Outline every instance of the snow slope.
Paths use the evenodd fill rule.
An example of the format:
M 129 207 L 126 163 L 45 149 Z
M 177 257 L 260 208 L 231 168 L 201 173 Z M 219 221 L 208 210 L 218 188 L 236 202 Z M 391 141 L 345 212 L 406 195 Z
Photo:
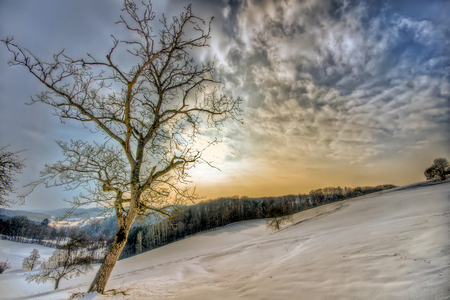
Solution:
M 395 191 L 386 191 L 323 206 L 296 214 L 293 223 L 276 233 L 266 229 L 264 219 L 233 224 L 221 229 L 198 235 L 177 242 L 118 262 L 106 288 L 116 290 L 108 295 L 88 294 L 82 299 L 350 299 L 450 299 L 450 181 L 441 184 L 404 187 Z M 85 292 L 96 271 L 83 277 L 61 282 L 61 291 L 51 292 L 51 284 L 37 288 L 36 284 L 26 284 L 19 276 L 13 277 L 20 271 L 12 269 L 0 276 L 0 299 L 67 299 L 72 292 Z M 20 248 L 16 243 L 1 241 L 0 261 L 5 259 L 4 247 Z

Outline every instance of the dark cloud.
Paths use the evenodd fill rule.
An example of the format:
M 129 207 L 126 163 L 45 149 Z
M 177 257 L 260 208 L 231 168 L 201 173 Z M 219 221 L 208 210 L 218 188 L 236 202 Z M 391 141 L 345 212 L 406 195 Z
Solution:
M 224 22 L 222 22 L 222 30 L 229 36 L 233 38 L 237 37 L 236 36 L 236 29 L 235 25 L 237 22 L 237 18 L 241 10 L 245 9 L 245 3 L 244 1 L 236 0 L 225 0 L 223 1 L 222 2 L 223 10 Z

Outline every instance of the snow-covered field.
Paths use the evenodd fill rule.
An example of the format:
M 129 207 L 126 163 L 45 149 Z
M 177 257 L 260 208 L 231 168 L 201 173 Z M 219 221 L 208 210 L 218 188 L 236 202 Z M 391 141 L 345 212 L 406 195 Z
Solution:
M 82 299 L 354 299 L 450 299 L 450 182 L 428 186 L 412 186 L 394 191 L 387 191 L 323 206 L 296 214 L 293 222 L 277 233 L 266 229 L 264 220 L 249 221 L 230 225 L 224 228 L 195 236 L 118 262 L 109 281 L 107 289 L 116 289 L 116 295 L 89 294 Z M 30 253 L 33 248 L 38 248 L 41 254 L 51 254 L 52 249 L 39 246 L 0 241 L 0 260 L 10 259 L 14 268 L 0 275 L 0 299 L 67 299 L 72 292 L 85 292 L 97 269 L 86 276 L 61 282 L 59 291 L 52 292 L 52 282 L 44 285 L 27 284 L 23 278 L 24 271 L 20 269 L 22 259 Z

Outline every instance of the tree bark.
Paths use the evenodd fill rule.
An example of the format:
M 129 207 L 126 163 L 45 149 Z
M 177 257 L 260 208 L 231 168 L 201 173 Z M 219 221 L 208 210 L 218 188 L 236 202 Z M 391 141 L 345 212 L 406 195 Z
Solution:
M 59 283 L 60 279 L 61 278 L 59 278 L 55 279 L 54 291 L 55 290 L 59 289 L 58 288 Z
M 126 243 L 128 234 L 134 221 L 136 217 L 136 212 L 134 216 L 128 215 L 123 225 L 119 227 L 115 237 L 113 243 L 105 257 L 99 270 L 88 291 L 88 292 L 93 292 L 104 293 L 106 285 L 113 269 Z

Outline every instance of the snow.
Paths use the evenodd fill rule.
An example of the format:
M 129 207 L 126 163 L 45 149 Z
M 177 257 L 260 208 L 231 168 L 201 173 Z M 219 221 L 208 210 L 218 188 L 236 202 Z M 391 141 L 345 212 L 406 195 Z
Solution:
M 322 206 L 296 214 L 293 224 L 287 224 L 281 231 L 273 232 L 266 228 L 265 219 L 232 224 L 221 229 L 194 236 L 118 262 L 107 285 L 108 295 L 92 293 L 81 299 L 103 300 L 108 299 L 450 299 L 450 181 L 441 184 L 410 186 L 394 191 L 387 191 Z M 51 282 L 44 285 L 26 284 L 22 274 L 27 273 L 20 269 L 23 257 L 28 256 L 33 248 L 38 248 L 41 254 L 50 255 L 54 250 L 39 246 L 0 241 L 0 260 L 10 259 L 14 267 L 0 276 L 0 299 L 67 299 L 71 293 L 78 293 L 86 291 L 98 268 L 83 277 L 61 282 L 61 289 L 54 293 Z

